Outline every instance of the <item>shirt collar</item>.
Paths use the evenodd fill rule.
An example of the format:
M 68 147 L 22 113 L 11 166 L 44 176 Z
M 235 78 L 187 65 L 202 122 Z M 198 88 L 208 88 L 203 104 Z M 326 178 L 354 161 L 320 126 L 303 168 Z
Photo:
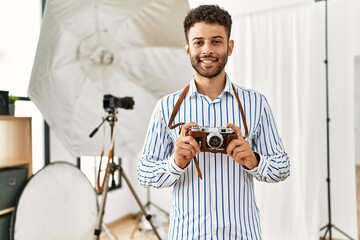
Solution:
M 226 73 L 226 81 L 225 86 L 220 96 L 227 92 L 233 96 L 234 96 L 234 92 L 232 88 L 232 84 L 230 79 Z M 199 94 L 199 93 L 196 86 L 194 76 L 190 82 L 189 95 L 190 96 L 195 96 Z

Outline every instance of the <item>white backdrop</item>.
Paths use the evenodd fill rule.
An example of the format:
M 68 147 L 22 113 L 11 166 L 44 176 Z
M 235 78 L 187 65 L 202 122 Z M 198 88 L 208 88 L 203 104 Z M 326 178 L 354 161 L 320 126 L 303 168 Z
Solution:
M 261 92 L 266 95 L 273 110 L 280 134 L 291 159 L 291 177 L 284 182 L 277 184 L 256 183 L 257 197 L 262 219 L 264 239 L 288 240 L 307 239 L 318 239 L 319 231 L 319 198 L 321 182 L 321 167 L 325 163 L 324 152 L 325 148 L 324 141 L 312 141 L 312 139 L 325 139 L 325 111 L 324 78 L 322 62 L 323 48 L 314 49 L 311 42 L 313 21 L 311 4 L 305 4 L 275 10 L 240 16 L 234 19 L 233 36 L 236 50 L 233 57 L 231 78 L 240 85 L 245 85 Z M 318 65 L 318 69 L 311 69 L 312 64 Z M 314 74 L 319 76 L 314 78 Z
M 256 183 L 257 200 L 261 213 L 264 239 L 291 240 L 303 239 L 312 240 L 319 239 L 320 229 L 327 224 L 326 162 L 326 117 L 325 84 L 325 66 L 322 62 L 325 58 L 324 5 L 313 3 L 307 3 L 271 10 L 237 16 L 234 20 L 233 35 L 235 43 L 235 48 L 231 63 L 227 70 L 232 80 L 241 85 L 252 88 L 263 93 L 267 96 L 277 121 L 279 131 L 291 160 L 291 177 L 283 183 L 272 184 Z M 353 176 L 354 166 L 354 159 L 344 157 L 350 167 L 341 169 L 352 180 L 345 183 L 351 188 L 345 193 L 350 199 L 345 205 L 353 207 L 353 213 L 347 212 L 342 208 L 340 211 L 348 220 L 346 224 L 336 225 L 339 221 L 332 221 L 335 225 L 351 236 L 356 236 L 356 208 L 354 201 L 353 187 L 355 183 Z M 333 229 L 333 236 L 342 236 Z

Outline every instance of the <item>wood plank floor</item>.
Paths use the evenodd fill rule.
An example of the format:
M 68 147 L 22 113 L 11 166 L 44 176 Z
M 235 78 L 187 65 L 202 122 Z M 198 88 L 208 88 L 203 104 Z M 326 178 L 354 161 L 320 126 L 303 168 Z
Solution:
M 100 240 L 125 240 L 129 239 L 136 240 L 159 240 L 148 221 L 143 217 L 139 217 L 139 214 L 129 214 L 123 218 L 110 224 L 106 225 L 101 234 Z M 159 214 L 152 214 L 152 222 L 155 227 L 156 231 L 162 240 L 167 239 L 168 228 L 169 224 L 167 215 L 158 213 Z

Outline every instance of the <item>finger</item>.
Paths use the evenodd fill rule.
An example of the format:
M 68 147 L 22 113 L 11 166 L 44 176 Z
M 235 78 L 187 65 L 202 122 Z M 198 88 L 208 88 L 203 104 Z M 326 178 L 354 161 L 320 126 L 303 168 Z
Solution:
M 190 122 L 183 124 L 181 127 L 180 136 L 186 136 L 187 132 L 189 131 L 190 127 L 196 126 L 199 125 L 195 122 Z
M 193 150 L 189 149 L 180 149 L 179 153 L 177 154 L 179 155 L 183 157 L 183 158 L 187 160 L 191 160 L 194 156 L 195 154 Z
M 193 151 L 194 153 L 193 155 L 197 154 L 196 153 L 196 152 L 200 152 L 200 147 L 197 142 L 193 137 L 189 136 L 184 136 L 186 137 L 180 137 L 176 142 L 176 147 L 181 148 L 187 149 Z
M 184 143 L 189 144 L 193 146 L 195 148 L 199 146 L 197 141 L 191 136 L 180 136 L 177 141 L 181 143 Z
M 237 136 L 239 139 L 243 139 L 243 136 L 241 130 L 238 126 L 237 126 L 233 124 L 229 123 L 228 122 L 227 127 L 230 128 L 236 132 Z
M 191 152 L 191 155 L 192 157 L 195 156 L 196 152 L 196 150 L 191 144 L 187 143 L 183 143 L 179 144 L 179 150 L 182 151 L 180 150 L 185 150 Z
M 238 139 L 234 139 L 228 144 L 227 149 L 227 153 L 228 155 L 232 155 L 232 153 L 236 147 L 237 148 L 243 146 L 245 144 L 245 140 L 242 138 L 236 138 Z
M 232 155 L 232 153 L 237 146 L 240 145 L 240 140 L 236 139 L 233 139 L 228 145 L 226 151 L 227 149 L 227 154 L 230 155 Z
M 238 140 L 233 140 L 229 145 L 227 150 L 227 154 L 234 158 L 236 157 L 234 156 L 238 157 L 238 154 L 242 154 L 241 157 L 241 158 L 247 154 L 251 149 L 248 143 L 243 139 L 236 139 Z
M 197 153 L 201 152 L 200 151 L 200 147 L 198 143 L 193 137 L 189 136 L 188 140 L 187 141 L 188 144 L 192 146 Z

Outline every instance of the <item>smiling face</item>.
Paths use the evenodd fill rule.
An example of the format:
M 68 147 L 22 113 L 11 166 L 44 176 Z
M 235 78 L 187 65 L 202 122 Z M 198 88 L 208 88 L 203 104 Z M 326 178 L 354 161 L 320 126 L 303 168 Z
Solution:
M 194 26 L 189 29 L 188 34 L 188 42 L 184 46 L 186 53 L 189 57 L 192 65 L 196 72 L 195 74 L 199 77 L 209 78 L 213 78 L 225 73 L 224 70 L 228 58 L 231 54 L 233 49 L 233 41 L 228 39 L 225 27 L 218 24 L 210 24 L 203 22 L 199 22 L 194 24 Z

